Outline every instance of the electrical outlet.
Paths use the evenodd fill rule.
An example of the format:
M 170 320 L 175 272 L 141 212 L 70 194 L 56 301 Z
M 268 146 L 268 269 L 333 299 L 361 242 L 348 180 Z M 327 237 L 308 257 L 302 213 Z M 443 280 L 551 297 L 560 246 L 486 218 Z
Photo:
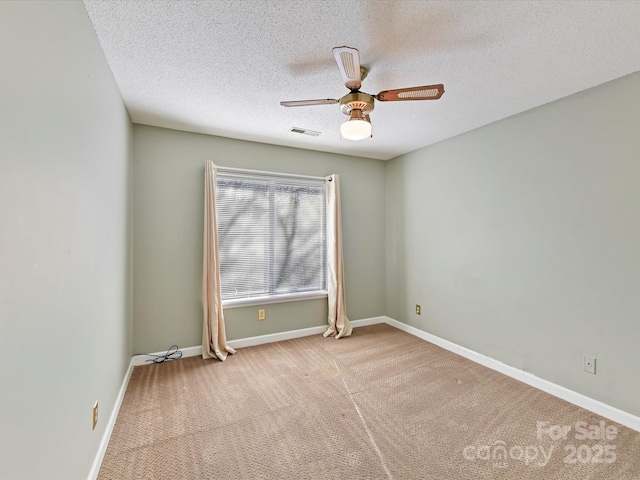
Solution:
M 417 315 L 421 315 L 421 306 L 417 304 L 416 305 L 416 313 Z
M 583 370 L 590 373 L 595 374 L 596 372 L 596 358 L 585 355 L 583 357 Z
M 265 320 L 266 316 L 266 310 L 264 309 L 259 309 L 258 312 L 258 320 Z
M 98 401 L 96 401 L 93 407 L 92 416 L 92 430 L 95 430 L 96 426 L 98 422 Z

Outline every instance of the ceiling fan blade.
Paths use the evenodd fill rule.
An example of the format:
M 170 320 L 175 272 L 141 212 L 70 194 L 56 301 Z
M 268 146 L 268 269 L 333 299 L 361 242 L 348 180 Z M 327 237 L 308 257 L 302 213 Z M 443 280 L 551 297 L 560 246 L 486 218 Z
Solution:
M 376 95 L 376 99 L 380 101 L 400 101 L 423 100 L 436 100 L 440 98 L 444 92 L 444 88 L 443 84 L 437 84 L 435 85 L 415 87 L 383 91 Z
M 308 100 L 288 101 L 284 101 L 280 102 L 281 105 L 287 107 L 310 106 L 318 105 L 333 104 L 340 102 L 335 99 L 317 99 L 315 100 Z
M 353 91 L 359 90 L 362 82 L 359 55 L 358 49 L 344 46 L 333 48 L 333 53 L 344 81 L 346 87 Z

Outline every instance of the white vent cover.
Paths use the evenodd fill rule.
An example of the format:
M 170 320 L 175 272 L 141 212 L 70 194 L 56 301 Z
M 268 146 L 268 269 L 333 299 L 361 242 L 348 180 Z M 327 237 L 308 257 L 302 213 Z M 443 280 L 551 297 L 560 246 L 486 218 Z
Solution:
M 320 135 L 322 133 L 320 132 L 311 130 L 298 127 L 292 127 L 290 130 L 291 132 L 296 133 L 312 136 L 316 137 Z

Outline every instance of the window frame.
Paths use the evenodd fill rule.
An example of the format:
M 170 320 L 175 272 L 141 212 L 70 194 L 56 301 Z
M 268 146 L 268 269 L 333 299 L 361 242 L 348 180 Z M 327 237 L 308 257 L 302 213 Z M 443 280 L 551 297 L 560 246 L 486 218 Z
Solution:
M 297 292 L 265 295 L 250 297 L 226 299 L 222 299 L 222 304 L 223 308 L 234 308 L 299 301 L 327 298 L 328 294 L 327 283 L 328 279 L 326 249 L 326 234 L 325 232 L 324 281 L 325 289 Z M 308 177 L 300 175 L 282 173 L 236 169 L 230 169 L 226 171 L 222 168 L 217 171 L 217 176 L 224 179 L 233 178 L 237 178 L 249 180 L 266 180 L 283 181 L 290 180 L 292 184 L 307 183 L 306 181 L 300 182 L 301 179 L 312 180 L 310 184 L 318 186 L 322 184 L 326 185 L 326 179 L 319 177 Z M 324 204 L 323 218 L 326 218 L 326 198 Z M 324 227 L 326 230 L 326 219 Z

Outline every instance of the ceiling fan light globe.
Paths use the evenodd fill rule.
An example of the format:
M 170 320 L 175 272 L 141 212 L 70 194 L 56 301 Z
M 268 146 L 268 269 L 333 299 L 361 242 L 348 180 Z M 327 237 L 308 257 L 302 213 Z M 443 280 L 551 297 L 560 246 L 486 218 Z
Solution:
M 343 138 L 350 140 L 362 140 L 371 137 L 371 124 L 365 120 L 354 119 L 344 122 L 341 126 L 340 131 Z

